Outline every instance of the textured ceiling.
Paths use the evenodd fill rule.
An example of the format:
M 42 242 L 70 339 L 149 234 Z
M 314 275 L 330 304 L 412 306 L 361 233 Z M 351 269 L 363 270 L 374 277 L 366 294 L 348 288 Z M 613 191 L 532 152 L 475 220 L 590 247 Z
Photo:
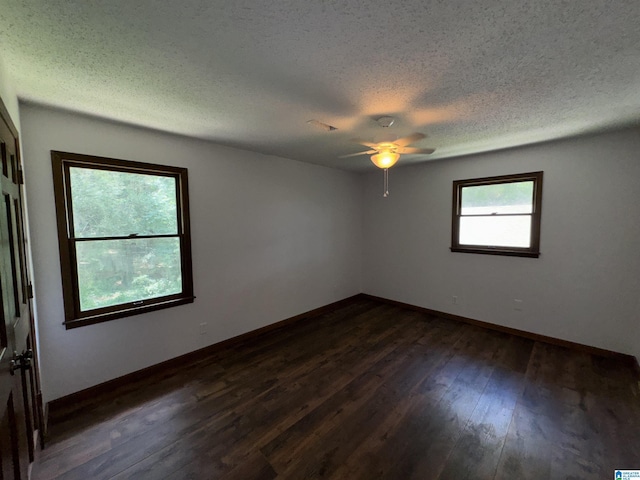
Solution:
M 637 0 L 434 1 L 416 0 L 363 1 L 277 0 L 270 1 L 170 0 L 0 0 L 0 52 L 21 99 L 294 159 L 354 170 L 373 167 L 366 156 L 344 159 L 336 157 L 365 149 L 348 141 L 354 137 L 377 141 L 384 134 L 402 136 L 418 131 L 429 135 L 415 146 L 437 148 L 430 157 L 403 156 L 400 164 L 515 146 L 635 123 L 640 119 L 640 5 Z M 311 118 L 339 127 L 337 131 L 327 132 L 306 125 Z M 374 119 L 393 114 L 397 122 L 386 130 L 376 125 Z

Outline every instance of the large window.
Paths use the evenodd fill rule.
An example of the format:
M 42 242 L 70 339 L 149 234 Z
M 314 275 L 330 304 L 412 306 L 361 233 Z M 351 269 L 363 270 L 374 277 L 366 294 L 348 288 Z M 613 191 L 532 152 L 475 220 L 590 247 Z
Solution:
M 188 199 L 187 169 L 83 155 L 52 151 L 53 174 L 58 227 L 66 327 L 71 328 L 158 309 L 193 302 L 193 294 Z
M 479 253 L 517 256 L 538 257 L 540 248 L 540 224 L 543 171 L 523 174 L 455 181 L 453 187 L 452 240 L 451 250 L 456 252 Z

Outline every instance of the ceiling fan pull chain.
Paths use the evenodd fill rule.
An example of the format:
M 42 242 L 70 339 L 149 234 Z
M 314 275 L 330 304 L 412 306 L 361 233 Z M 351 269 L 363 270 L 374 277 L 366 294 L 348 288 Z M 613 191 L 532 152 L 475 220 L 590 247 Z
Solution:
M 385 198 L 389 196 L 388 185 L 388 168 L 385 168 L 384 171 L 384 192 L 383 197 L 385 197 Z

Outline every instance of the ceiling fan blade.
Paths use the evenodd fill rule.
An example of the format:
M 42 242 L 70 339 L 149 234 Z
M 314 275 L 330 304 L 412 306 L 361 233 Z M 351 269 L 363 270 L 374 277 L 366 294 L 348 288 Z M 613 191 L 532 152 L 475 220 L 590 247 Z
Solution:
M 368 150 L 370 151 L 365 151 L 356 153 L 339 156 L 338 158 L 346 158 L 358 156 L 368 154 L 373 154 L 378 152 L 375 150 Z
M 400 149 L 399 148 L 398 153 L 403 154 L 429 154 L 433 153 L 436 149 L 428 148 L 422 148 L 408 147 L 404 147 Z
M 422 139 L 426 138 L 426 135 L 421 133 L 416 132 L 408 136 L 400 138 L 394 141 L 393 143 L 399 146 L 403 147 L 413 143 Z
M 356 138 L 351 140 L 352 142 L 367 146 L 371 148 L 376 148 L 378 144 L 360 139 L 359 139 Z

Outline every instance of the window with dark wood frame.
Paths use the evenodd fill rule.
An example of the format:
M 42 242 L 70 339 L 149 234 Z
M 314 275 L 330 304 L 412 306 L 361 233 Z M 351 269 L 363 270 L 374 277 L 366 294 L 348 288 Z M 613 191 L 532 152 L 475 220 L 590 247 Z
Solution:
M 453 181 L 452 230 L 451 251 L 457 252 L 532 257 L 540 257 L 540 230 L 543 171 L 529 173 Z
M 66 328 L 72 328 L 193 302 L 193 289 L 187 169 L 79 154 L 51 151 L 60 254 Z

